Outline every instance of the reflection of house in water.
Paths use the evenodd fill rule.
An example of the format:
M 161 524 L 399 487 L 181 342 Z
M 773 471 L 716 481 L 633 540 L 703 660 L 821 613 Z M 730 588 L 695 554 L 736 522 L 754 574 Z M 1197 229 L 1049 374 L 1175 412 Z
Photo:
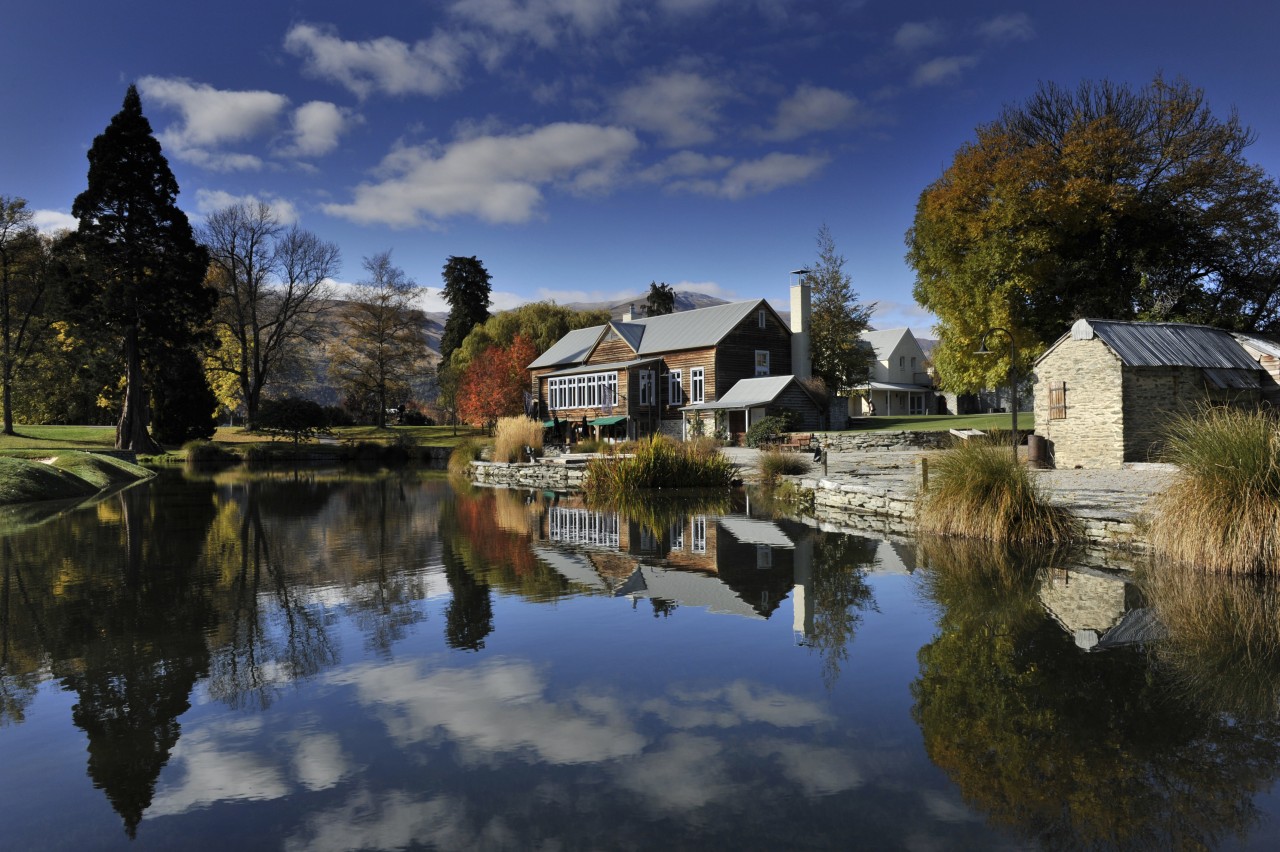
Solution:
M 1137 588 L 1120 576 L 1082 567 L 1052 569 L 1040 584 L 1039 597 L 1046 610 L 1075 640 L 1077 646 L 1085 650 L 1099 650 L 1147 641 L 1153 637 L 1156 627 L 1151 611 L 1145 607 Z
M 816 632 L 815 625 L 817 606 L 814 584 L 814 541 L 811 535 L 797 541 L 796 551 L 793 600 L 793 632 L 796 645 L 812 645 Z M 864 551 L 853 563 L 841 564 L 838 568 L 851 570 L 856 567 L 868 573 L 906 576 L 914 573 L 916 566 L 914 547 L 890 541 L 851 536 Z
M 544 518 L 543 541 L 535 545 L 535 553 L 575 585 L 609 595 L 651 599 L 755 618 L 768 618 L 790 591 L 793 585 L 795 542 L 777 523 L 742 516 L 678 515 L 661 524 L 648 524 L 611 512 L 595 512 L 569 503 L 550 506 Z

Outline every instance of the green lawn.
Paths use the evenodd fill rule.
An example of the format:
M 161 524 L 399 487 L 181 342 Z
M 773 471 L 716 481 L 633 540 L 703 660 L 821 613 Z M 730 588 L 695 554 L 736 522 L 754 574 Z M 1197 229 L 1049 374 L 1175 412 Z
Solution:
M 868 418 L 864 421 L 867 425 L 850 431 L 946 431 L 951 429 L 1008 430 L 1011 425 L 1011 413 L 1006 413 L 971 415 L 892 416 L 879 416 Z M 1032 429 L 1035 422 L 1032 412 L 1020 412 L 1018 424 L 1020 429 Z
M 114 447 L 115 433 L 115 426 L 61 426 L 27 425 L 17 424 L 15 428 L 15 436 L 0 435 L 0 450 L 47 448 L 78 449 L 110 449 Z

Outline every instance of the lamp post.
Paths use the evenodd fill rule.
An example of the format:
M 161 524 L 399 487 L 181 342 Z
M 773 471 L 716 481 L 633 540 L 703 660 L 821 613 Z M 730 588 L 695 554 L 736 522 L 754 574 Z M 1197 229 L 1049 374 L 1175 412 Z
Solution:
M 988 338 L 997 332 L 1005 334 L 1009 341 L 1009 366 L 1011 409 L 1011 440 L 1014 464 L 1018 465 L 1018 398 L 1016 368 L 1016 348 L 1013 334 L 1006 329 L 1001 327 L 993 327 L 984 332 L 981 339 L 980 348 L 973 354 L 982 355 L 994 354 L 987 347 Z

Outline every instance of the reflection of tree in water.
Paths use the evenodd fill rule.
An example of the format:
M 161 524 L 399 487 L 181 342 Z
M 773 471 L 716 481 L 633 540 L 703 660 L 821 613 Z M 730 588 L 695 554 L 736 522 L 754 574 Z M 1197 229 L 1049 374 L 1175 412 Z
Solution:
M 442 508 L 439 531 L 445 550 L 451 550 L 477 579 L 494 588 L 513 593 L 532 601 L 556 600 L 568 594 L 568 581 L 550 566 L 536 557 L 533 549 L 534 531 L 538 522 L 538 504 L 526 503 L 526 495 L 515 491 L 488 489 L 477 489 L 470 493 L 460 490 Z
M 32 611 L 29 592 L 26 587 L 24 572 L 29 573 L 29 567 L 19 563 L 19 558 L 13 551 L 12 540 L 5 538 L 0 549 L 0 640 L 0 726 L 24 721 L 26 708 L 35 697 L 39 680 L 37 672 L 41 662 L 38 654 L 32 654 L 30 643 L 21 643 L 17 640 L 15 622 Z M 33 627 L 39 628 L 39 615 Z
M 281 684 L 309 677 L 337 661 L 337 652 L 328 633 L 324 607 L 303 597 L 306 588 L 290 576 L 283 549 L 275 546 L 263 518 L 264 504 L 288 507 L 291 517 L 310 504 L 318 511 L 328 500 L 280 502 L 281 493 L 300 490 L 251 480 L 237 491 L 237 500 L 223 502 L 223 522 L 235 524 L 235 538 L 209 550 L 218 555 L 223 574 L 229 581 L 220 641 L 214 654 L 208 692 L 233 707 L 268 708 Z M 291 555 L 297 559 L 306 555 L 292 550 Z M 271 495 L 271 500 L 262 500 L 263 491 Z
M 153 794 L 155 782 L 179 736 L 178 717 L 189 708 L 189 693 L 208 667 L 207 633 L 216 621 L 209 589 L 194 570 L 205 531 L 214 514 L 210 492 L 184 488 L 181 499 L 161 480 L 147 487 L 129 489 L 109 498 L 119 510 L 120 525 L 100 525 L 87 512 L 71 516 L 71 524 L 83 527 L 69 532 L 82 538 L 63 566 L 74 563 L 78 576 L 64 578 L 49 621 L 54 674 L 79 697 L 72 711 L 73 722 L 88 734 L 88 774 L 105 792 L 132 838 Z
M 921 727 L 929 757 L 955 781 L 966 799 L 1018 833 L 1050 848 L 1172 848 L 1211 846 L 1232 835 L 1243 837 L 1257 817 L 1251 796 L 1271 783 L 1280 754 L 1275 723 L 1247 724 L 1195 709 L 1180 700 L 1140 652 L 1127 650 L 1087 655 L 1043 612 L 1036 597 L 1038 560 L 997 547 L 925 540 L 920 553 L 933 569 L 925 574 L 925 591 L 939 606 L 939 635 L 919 652 L 920 676 L 913 684 L 913 715 Z
M 492 604 L 489 585 L 475 577 L 468 569 L 465 561 L 469 550 L 469 541 L 459 523 L 458 512 L 458 501 L 454 501 L 442 510 L 440 529 L 445 575 L 451 591 L 451 599 L 446 610 L 445 638 L 448 646 L 456 649 L 478 651 L 483 649 L 485 639 L 493 630 Z M 474 509 L 476 504 L 469 504 L 468 509 Z
M 815 532 L 812 539 L 812 586 L 813 618 L 806 644 L 822 656 L 823 681 L 828 689 L 833 689 L 842 667 L 848 659 L 850 646 L 867 610 L 877 610 L 872 590 L 866 581 L 867 569 L 874 563 L 877 542 L 851 535 Z M 805 548 L 803 542 L 798 548 L 797 559 L 802 559 Z

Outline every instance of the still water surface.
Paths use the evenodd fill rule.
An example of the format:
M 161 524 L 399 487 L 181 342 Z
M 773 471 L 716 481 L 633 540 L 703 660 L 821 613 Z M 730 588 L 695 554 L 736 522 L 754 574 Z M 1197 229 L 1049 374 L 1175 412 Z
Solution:
M 461 492 L 432 474 L 229 474 L 193 478 L 172 474 L 51 518 L 11 517 L 0 545 L 0 847 L 8 849 L 322 849 L 983 848 L 1275 848 L 1280 741 L 1272 682 L 1246 685 L 1248 711 L 1154 652 L 1122 643 L 1126 630 L 1151 633 L 1145 600 L 1125 579 L 1046 558 L 1030 571 L 989 550 L 829 533 L 764 513 L 741 497 L 723 506 L 685 506 L 639 518 L 588 510 L 574 499 L 503 491 Z

